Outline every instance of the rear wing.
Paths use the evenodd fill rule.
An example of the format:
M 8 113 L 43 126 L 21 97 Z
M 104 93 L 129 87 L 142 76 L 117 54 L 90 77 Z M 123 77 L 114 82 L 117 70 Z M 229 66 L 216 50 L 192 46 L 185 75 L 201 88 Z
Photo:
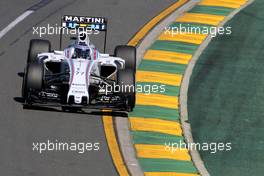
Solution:
M 65 28 L 69 30 L 87 30 L 85 29 L 92 30 L 102 32 L 104 33 L 104 54 L 106 49 L 107 29 L 107 18 L 103 17 L 99 17 L 81 16 L 65 15 L 61 18 L 60 45 L 60 49 L 61 51 L 62 43 L 62 30 Z

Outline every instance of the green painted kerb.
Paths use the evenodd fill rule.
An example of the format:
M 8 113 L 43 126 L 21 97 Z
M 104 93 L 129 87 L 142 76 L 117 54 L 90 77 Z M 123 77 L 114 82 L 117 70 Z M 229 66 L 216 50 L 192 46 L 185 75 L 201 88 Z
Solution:
M 189 161 L 168 159 L 146 158 L 138 158 L 140 164 L 144 172 L 165 172 L 188 173 L 197 174 L 198 172 L 191 160 Z M 129 113 L 129 117 L 143 118 L 150 119 L 158 119 L 168 121 L 179 122 L 179 111 L 174 109 L 160 107 L 158 106 L 152 106 L 136 105 L 133 112 Z M 184 137 L 156 132 L 142 131 L 131 131 L 132 136 L 134 144 L 159 145 L 166 145 L 170 143 L 178 143 L 176 144 L 184 143 Z M 157 72 L 171 74 L 177 74 L 183 76 L 187 65 L 168 62 L 162 61 L 155 61 L 150 58 L 143 58 L 139 66 L 138 70 L 140 71 Z M 151 50 L 156 50 L 174 52 L 193 55 L 196 51 L 200 45 L 183 42 L 160 40 L 156 40 L 150 47 Z M 198 5 L 188 12 L 195 13 L 203 13 L 215 15 L 219 15 L 226 16 L 235 9 L 220 7 L 204 6 Z M 211 25 L 191 23 L 184 23 L 174 22 L 168 26 L 171 27 L 179 28 L 181 27 L 197 29 L 208 29 L 213 26 Z M 170 96 L 178 97 L 180 87 L 178 86 L 165 85 L 166 88 L 164 92 L 147 92 L 150 90 L 145 90 L 145 92 L 140 92 L 146 94 L 151 93 L 160 94 Z M 162 84 L 156 83 L 152 82 L 137 82 L 137 86 L 145 87 L 147 88 L 155 85 L 158 86 L 162 86 Z

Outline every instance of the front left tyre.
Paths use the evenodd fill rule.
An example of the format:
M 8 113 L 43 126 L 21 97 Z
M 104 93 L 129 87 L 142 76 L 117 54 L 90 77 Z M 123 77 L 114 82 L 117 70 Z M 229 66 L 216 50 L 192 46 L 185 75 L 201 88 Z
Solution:
M 136 64 L 136 48 L 132 46 L 122 45 L 120 45 L 115 48 L 115 56 L 121 58 L 125 60 L 125 69 L 121 70 L 118 70 L 117 75 L 117 83 L 120 87 L 120 93 L 125 100 L 124 108 L 126 112 L 131 112 L 135 106 L 136 97 L 135 94 L 135 84 Z
M 125 100 L 125 103 L 123 107 L 125 111 L 129 112 L 133 111 L 133 109 L 135 106 L 136 97 L 135 96 L 135 74 L 134 70 L 130 69 L 126 69 L 124 70 L 119 70 L 117 76 L 117 82 L 119 86 L 119 92 Z

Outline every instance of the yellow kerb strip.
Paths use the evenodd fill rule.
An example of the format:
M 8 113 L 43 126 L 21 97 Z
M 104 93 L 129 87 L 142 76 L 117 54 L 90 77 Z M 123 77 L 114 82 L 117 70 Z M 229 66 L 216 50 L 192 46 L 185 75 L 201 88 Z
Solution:
M 170 96 L 158 94 L 151 94 L 147 95 L 142 93 L 137 93 L 136 96 L 136 104 L 138 105 L 142 105 L 157 106 L 161 107 L 174 109 L 178 109 L 178 97 L 174 96 Z
M 174 52 L 165 51 L 157 50 L 149 50 L 145 53 L 144 58 L 145 60 L 149 60 L 158 61 L 168 62 L 178 64 L 188 64 L 192 57 L 192 55 L 191 54 L 187 54 Z
M 175 41 L 188 43 L 197 44 L 201 44 L 203 42 L 207 35 L 205 34 L 196 34 L 192 33 L 194 34 L 185 33 L 173 35 L 170 33 L 163 32 L 159 37 L 159 41 L 160 40 Z
M 199 5 L 210 6 L 217 6 L 221 7 L 234 8 L 240 8 L 241 6 L 242 5 L 246 3 L 248 1 L 246 0 L 202 0 L 199 4 Z
M 180 124 L 177 122 L 169 121 L 158 119 L 150 118 L 132 117 L 130 117 L 130 123 L 132 132 L 133 131 L 143 131 L 156 132 L 173 135 L 180 136 L 182 135 L 182 130 Z
M 150 30 L 164 18 L 181 6 L 187 2 L 189 1 L 187 0 L 179 0 L 179 1 L 173 4 L 173 5 L 166 9 L 157 16 L 155 17 L 150 21 L 138 32 L 136 34 L 128 43 L 128 45 L 132 46 L 136 46 L 144 37 Z
M 191 159 L 186 148 L 178 148 L 170 149 L 164 145 L 151 145 L 139 144 L 135 144 L 135 146 L 137 153 L 137 157 L 142 158 L 152 158 L 165 159 L 182 160 L 186 161 L 190 161 Z
M 185 14 L 177 19 L 176 18 L 176 22 L 181 22 L 198 23 L 212 25 L 213 25 L 217 26 L 220 22 L 224 20 L 225 16 L 215 15 L 208 14 L 192 13 L 185 13 Z
M 117 168 L 119 175 L 123 176 L 127 176 L 129 175 L 126 167 L 123 161 L 123 159 L 120 152 L 116 138 L 114 129 L 113 124 L 112 116 L 103 116 L 103 121 L 106 137 L 110 151 L 113 160 L 116 168 Z M 142 28 L 137 33 L 128 43 L 128 45 L 135 46 L 139 43 L 152 28 L 163 19 L 178 8 L 187 2 L 189 1 L 187 0 L 179 0 L 178 2 L 174 3 L 174 4 L 163 11 L 158 15 L 150 21 Z M 177 74 L 177 79 L 173 78 L 175 79 L 170 78 L 167 82 L 172 84 L 172 85 L 176 84 L 180 84 L 179 78 Z M 180 75 L 180 79 L 181 81 L 181 77 Z M 167 75 L 162 75 L 165 76 Z
M 199 176 L 198 174 L 184 173 L 169 172 L 144 172 L 144 175 L 147 176 Z
M 165 84 L 175 86 L 179 86 L 181 84 L 182 76 L 183 75 L 176 74 L 172 74 L 159 72 L 155 72 L 143 71 L 138 70 L 136 74 L 136 78 L 137 82 L 149 82 Z
M 123 176 L 129 176 L 127 169 L 123 161 L 116 138 L 114 129 L 113 124 L 112 116 L 106 116 L 104 114 L 103 118 L 103 121 L 105 133 L 108 145 L 108 146 L 110 150 L 111 155 L 114 162 L 114 164 L 117 169 L 119 174 Z M 104 112 L 106 112 L 105 110 Z

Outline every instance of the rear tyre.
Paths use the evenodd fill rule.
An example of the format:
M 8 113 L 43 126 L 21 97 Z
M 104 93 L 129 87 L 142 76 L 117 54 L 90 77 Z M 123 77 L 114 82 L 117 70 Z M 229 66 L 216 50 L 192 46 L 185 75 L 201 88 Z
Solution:
M 120 45 L 115 48 L 115 54 L 113 54 L 117 57 L 119 57 L 125 60 L 125 67 L 126 69 L 130 69 L 134 71 L 135 73 L 136 69 L 136 48 L 132 46 L 122 45 Z
M 36 62 L 37 58 L 37 55 L 41 53 L 48 52 L 52 51 L 51 50 L 51 45 L 49 41 L 48 40 L 36 39 L 32 39 L 31 41 L 30 39 L 30 44 L 28 52 L 28 56 L 27 63 L 32 63 Z
M 122 97 L 126 99 L 124 107 L 127 112 L 131 112 L 135 106 L 135 99 L 136 101 L 135 92 L 135 74 L 134 70 L 130 69 L 124 69 L 126 70 L 122 70 L 118 71 L 117 78 L 117 82 L 120 87 L 120 89 L 118 90 L 122 96 Z

